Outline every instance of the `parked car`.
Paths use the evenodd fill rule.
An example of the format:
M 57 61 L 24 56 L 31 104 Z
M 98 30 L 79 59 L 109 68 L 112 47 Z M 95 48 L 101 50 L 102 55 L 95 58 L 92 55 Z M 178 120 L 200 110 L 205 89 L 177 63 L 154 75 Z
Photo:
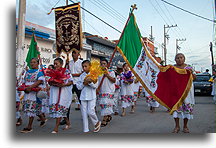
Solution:
M 211 95 L 212 89 L 212 85 L 213 85 L 211 81 L 210 83 L 209 79 L 211 78 L 211 75 L 210 74 L 198 74 L 197 73 L 196 78 L 193 83 L 194 85 L 194 92 L 196 96 L 197 94 L 204 95 Z

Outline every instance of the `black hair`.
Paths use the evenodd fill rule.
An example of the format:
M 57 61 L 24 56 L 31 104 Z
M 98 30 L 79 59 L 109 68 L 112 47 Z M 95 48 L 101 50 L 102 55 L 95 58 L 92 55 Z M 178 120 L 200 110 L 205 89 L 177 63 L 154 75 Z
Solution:
M 82 65 L 86 63 L 89 63 L 87 64 L 91 65 L 91 62 L 88 60 L 84 60 L 82 63 Z
M 210 69 L 206 69 L 206 72 L 210 71 L 208 70 Z
M 37 58 L 32 58 L 31 61 L 34 60 L 36 60 L 39 65 L 39 59 Z
M 51 66 L 54 70 L 55 68 L 53 64 L 52 64 L 51 64 L 47 67 Z
M 127 63 L 124 63 L 122 67 L 123 69 Z
M 63 60 L 61 58 L 57 58 L 53 61 L 59 61 L 59 63 L 63 65 Z
M 105 61 L 108 65 L 108 60 L 105 58 L 101 58 L 100 61 Z

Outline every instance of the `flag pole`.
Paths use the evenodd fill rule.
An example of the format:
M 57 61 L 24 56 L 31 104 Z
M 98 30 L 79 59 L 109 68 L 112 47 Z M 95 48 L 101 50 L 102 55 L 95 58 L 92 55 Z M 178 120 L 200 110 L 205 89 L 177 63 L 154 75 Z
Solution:
M 132 5 L 131 6 L 131 10 L 128 18 L 125 25 L 123 30 L 118 41 L 117 41 L 116 45 L 118 45 L 119 41 L 121 40 L 122 36 L 124 33 L 125 29 L 127 25 L 134 10 L 137 9 L 136 4 Z M 111 57 L 107 67 L 109 68 L 113 59 L 115 54 L 117 50 L 117 46 L 116 46 Z M 103 76 L 101 81 L 97 89 L 99 91 L 103 83 L 105 76 Z
M 40 67 L 42 71 L 42 72 L 44 75 L 45 79 L 46 91 L 48 91 L 48 85 L 45 71 L 44 71 L 42 63 L 42 60 L 39 53 L 38 58 L 40 63 Z M 37 42 L 36 37 L 34 32 L 35 30 L 35 28 L 32 28 L 33 38 L 34 36 L 34 41 Z M 39 52 L 39 48 L 38 45 L 36 45 L 36 48 Z

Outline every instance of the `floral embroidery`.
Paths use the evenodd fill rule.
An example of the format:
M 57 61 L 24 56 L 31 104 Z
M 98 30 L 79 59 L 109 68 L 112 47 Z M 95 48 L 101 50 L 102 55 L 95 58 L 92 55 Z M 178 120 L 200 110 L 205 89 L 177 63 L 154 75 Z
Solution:
M 39 71 L 38 70 L 33 73 L 27 72 L 25 77 L 25 81 L 28 82 L 33 82 L 37 81 L 38 77 L 37 79 L 38 73 Z
M 187 104 L 183 103 L 182 106 L 181 105 L 177 111 L 179 113 L 186 113 L 193 114 L 193 110 L 194 104 L 190 104 L 190 103 Z
M 56 109 L 56 104 L 53 104 L 49 106 L 49 112 L 51 115 L 54 114 L 59 114 L 63 116 L 67 116 L 66 115 L 68 111 L 68 108 L 67 108 L 64 106 L 58 104 L 57 108 Z
M 124 81 L 131 82 L 133 82 L 132 76 L 132 72 L 130 71 L 126 72 L 128 73 L 122 72 L 121 75 L 120 79 Z
M 137 97 L 138 97 L 138 92 L 134 92 L 134 96 Z
M 146 58 L 146 54 L 144 50 L 142 50 L 142 55 L 140 60 L 137 65 L 137 67 L 140 71 L 141 70 L 144 64 L 144 62 Z
M 134 96 L 130 95 L 121 95 L 121 101 L 126 102 L 134 102 L 135 99 Z
M 24 106 L 23 104 L 24 112 L 27 113 L 29 112 L 30 113 L 36 114 L 36 105 L 37 105 L 36 101 L 28 100 L 27 100 L 23 102 Z
M 114 94 L 105 93 L 103 94 L 99 94 L 98 96 L 98 100 L 97 100 L 101 108 L 102 109 L 106 109 L 112 107 L 114 102 L 113 103 L 114 95 Z
M 114 105 L 108 104 L 100 104 L 101 109 L 104 109 L 112 107 Z
M 146 103 L 153 103 L 157 101 L 155 100 L 150 96 L 148 97 L 146 97 Z
M 97 97 L 102 98 L 106 98 L 104 97 L 111 99 L 115 98 L 114 97 L 114 94 L 105 93 L 103 94 L 99 94 L 99 96 Z
M 156 75 L 157 73 L 153 68 L 149 67 L 152 74 L 151 75 L 152 78 L 151 81 L 150 85 L 154 88 L 156 87 L 156 81 L 155 83 L 156 79 Z
M 156 87 L 156 76 L 157 72 L 151 67 L 150 67 L 148 62 L 146 62 L 147 68 L 146 73 L 146 77 L 150 69 L 151 75 L 151 81 L 150 86 L 154 88 Z M 138 70 L 141 70 L 142 69 L 146 58 L 146 54 L 144 50 L 142 51 L 142 55 L 140 59 L 140 60 L 136 66 L 137 66 Z

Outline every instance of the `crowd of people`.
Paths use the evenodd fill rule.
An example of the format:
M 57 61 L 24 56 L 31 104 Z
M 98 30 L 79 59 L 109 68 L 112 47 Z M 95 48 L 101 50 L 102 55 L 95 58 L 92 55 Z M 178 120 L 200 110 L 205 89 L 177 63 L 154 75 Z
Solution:
M 68 130 L 71 128 L 70 119 L 70 109 L 74 94 L 76 94 L 77 100 L 76 104 L 77 104 L 76 110 L 81 111 L 83 126 L 83 132 L 90 133 L 88 120 L 89 118 L 94 126 L 94 132 L 99 132 L 101 128 L 107 126 L 112 120 L 112 115 L 118 115 L 121 113 L 121 117 L 125 117 L 127 113 L 127 109 L 130 108 L 130 113 L 135 113 L 137 99 L 139 98 L 142 91 L 145 92 L 146 101 L 149 107 L 151 113 L 155 112 L 155 108 L 159 107 L 159 103 L 150 96 L 142 87 L 139 81 L 134 76 L 127 63 L 124 63 L 121 68 L 115 71 L 108 68 L 108 63 L 107 59 L 101 59 L 100 63 L 105 72 L 102 76 L 99 76 L 97 80 L 92 79 L 88 77 L 92 63 L 88 60 L 82 60 L 78 57 L 80 56 L 79 51 L 72 51 L 72 60 L 67 65 L 65 69 L 63 66 L 64 64 L 62 58 L 57 58 L 54 60 L 54 64 L 49 66 L 48 69 L 53 69 L 57 73 L 59 73 L 59 77 L 64 75 L 64 80 L 60 83 L 56 83 L 55 81 L 51 81 L 49 75 L 44 75 L 44 72 L 39 69 L 39 60 L 36 58 L 31 59 L 31 69 L 26 71 L 21 84 L 25 86 L 23 90 L 17 89 L 16 94 L 16 116 L 17 120 L 16 125 L 19 126 L 22 124 L 22 118 L 27 117 L 29 118 L 28 123 L 25 128 L 20 132 L 25 133 L 33 132 L 33 127 L 32 127 L 34 119 L 37 115 L 39 118 L 41 128 L 46 125 L 47 115 L 52 118 L 56 119 L 55 125 L 53 129 L 52 133 L 59 133 L 59 125 L 65 125 L 64 130 Z M 182 105 L 178 110 L 174 111 L 173 116 L 175 123 L 173 133 L 178 133 L 180 129 L 179 119 L 182 118 L 184 122 L 183 129 L 183 133 L 189 133 L 189 129 L 187 125 L 189 119 L 193 119 L 194 95 L 194 91 L 192 87 L 187 97 Z M 194 72 L 191 66 L 185 64 L 185 56 L 180 53 L 175 56 L 176 65 L 175 66 L 182 69 L 189 69 L 195 78 Z M 102 120 L 100 121 L 96 112 L 98 109 Z M 35 88 L 43 88 L 39 91 L 35 91 Z M 21 88 L 18 84 L 16 88 Z M 120 107 L 122 111 L 119 111 Z

